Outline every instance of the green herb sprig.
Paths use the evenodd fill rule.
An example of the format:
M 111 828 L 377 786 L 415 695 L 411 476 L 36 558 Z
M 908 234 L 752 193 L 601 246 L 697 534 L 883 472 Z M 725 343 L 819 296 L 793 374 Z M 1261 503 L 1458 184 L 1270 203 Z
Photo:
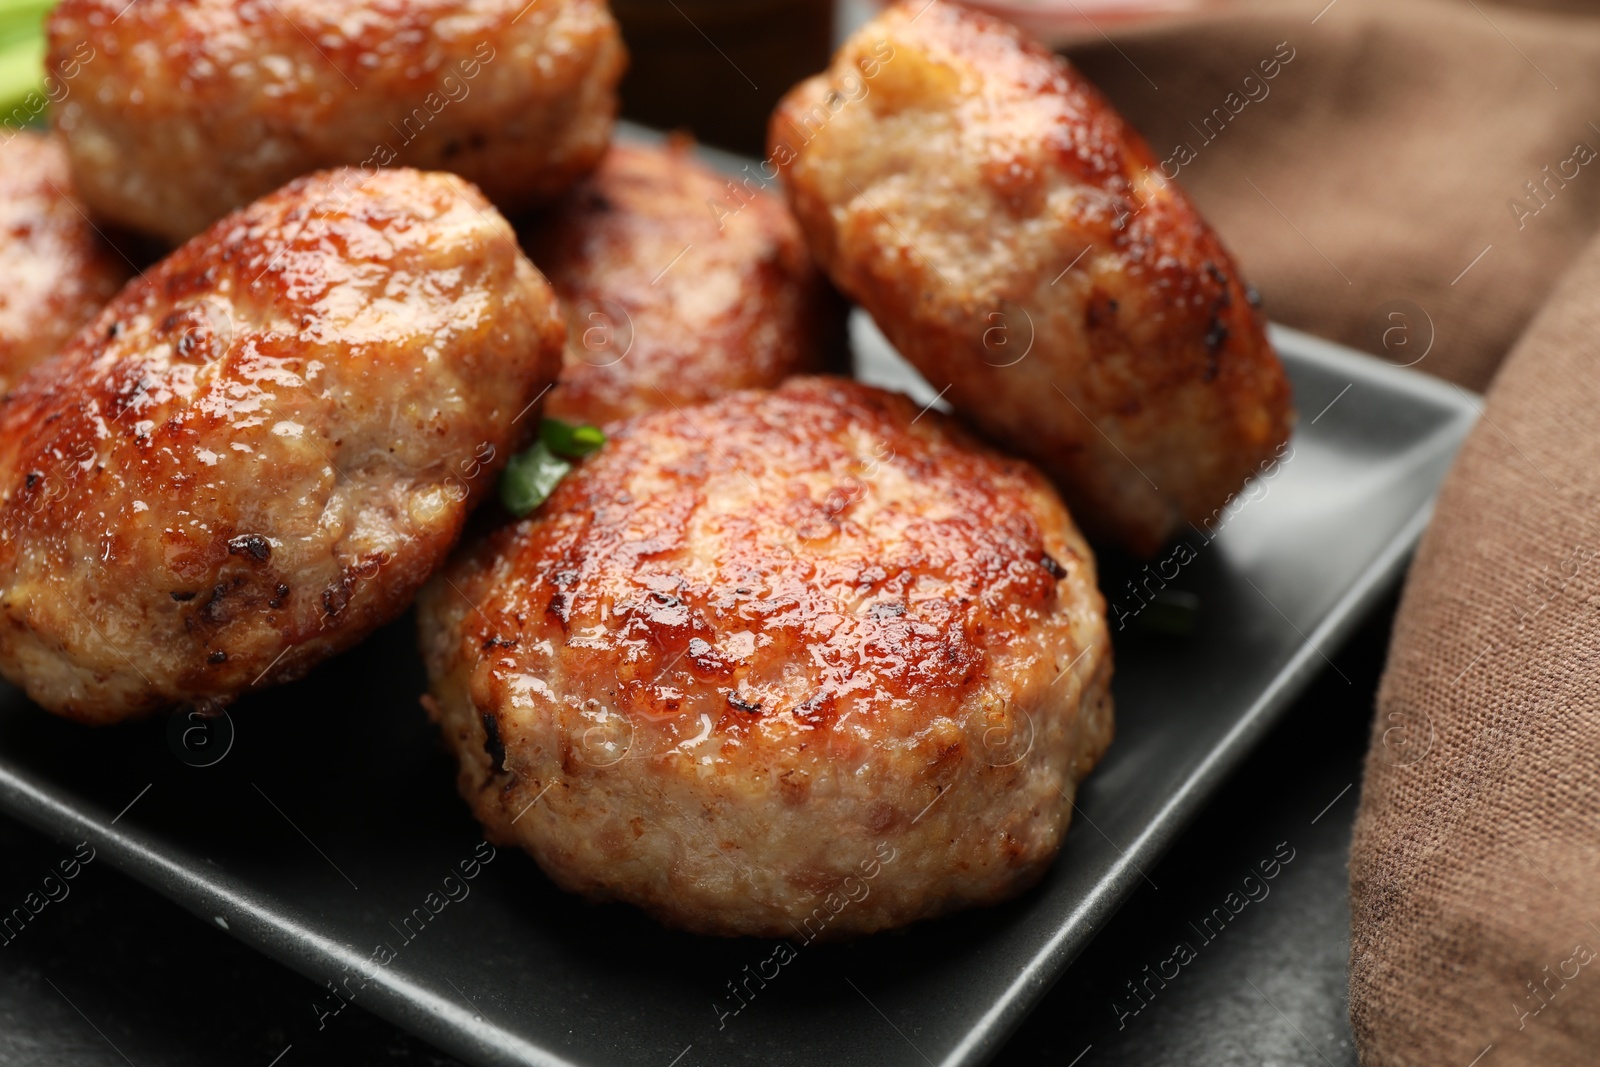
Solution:
M 44 80 L 44 58 L 46 50 L 44 19 L 54 5 L 54 0 L 0 0 L 0 118 L 6 117 L 24 106 L 29 94 L 40 91 Z
M 577 425 L 546 417 L 541 424 L 539 440 L 532 446 L 511 459 L 502 474 L 499 485 L 500 499 L 507 510 L 517 517 L 525 516 L 543 503 L 572 468 L 574 462 L 598 450 L 607 441 L 604 432 L 592 425 Z

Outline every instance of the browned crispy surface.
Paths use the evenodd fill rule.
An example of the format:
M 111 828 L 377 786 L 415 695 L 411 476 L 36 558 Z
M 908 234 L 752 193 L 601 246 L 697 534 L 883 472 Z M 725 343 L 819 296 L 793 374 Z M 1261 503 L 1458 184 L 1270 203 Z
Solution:
M 188 237 L 225 213 L 317 168 L 353 164 L 370 170 L 397 164 L 452 171 L 470 179 L 508 213 L 556 196 L 595 164 L 609 140 L 625 53 L 604 0 L 361 0 L 333 4 L 309 0 L 62 0 L 48 21 L 52 66 L 92 50 L 53 120 L 66 137 L 84 201 L 110 220 L 176 241 Z
M 692 144 L 676 140 L 663 148 L 615 144 L 595 173 L 521 232 L 526 248 L 568 306 L 570 338 L 564 371 L 548 402 L 551 415 L 599 424 L 653 409 L 697 403 L 736 389 L 773 386 L 789 375 L 826 369 L 843 346 L 842 307 L 812 262 L 793 217 L 780 199 L 720 175 L 692 159 Z
M 179 702 L 222 703 L 250 687 L 294 678 L 398 614 L 455 542 L 469 509 L 538 414 L 516 417 L 556 375 L 564 331 L 552 292 L 515 246 L 511 229 L 473 188 L 454 176 L 395 169 L 366 179 L 355 169 L 314 174 L 223 220 L 133 282 L 0 408 L 0 671 L 51 710 L 88 721 L 109 721 Z
M 118 291 L 132 270 L 94 229 L 76 199 L 64 151 L 56 137 L 23 130 L 0 145 L 0 393 L 6 392 L 32 367 L 55 354 L 62 344 Z
M 1230 256 L 1139 138 L 1077 72 L 1003 23 L 951 4 L 913 0 L 895 6 L 851 37 L 828 72 L 794 89 L 775 112 L 770 135 L 773 162 L 782 169 L 794 209 L 817 257 L 841 289 L 861 302 L 905 356 L 970 419 L 997 439 L 1038 461 L 1056 480 L 1085 531 L 1151 554 L 1183 522 L 1205 518 L 1287 439 L 1291 421 L 1289 386 Z
M 775 392 L 739 391 L 700 407 L 644 415 L 615 426 L 610 442 L 566 480 L 538 513 L 465 550 L 419 599 L 423 646 L 432 679 L 431 710 L 461 761 L 460 786 L 494 841 L 524 845 L 560 884 L 593 897 L 634 902 L 671 924 L 705 932 L 795 937 L 863 933 L 1011 895 L 1034 881 L 1053 858 L 1070 817 L 1070 795 L 1110 741 L 1110 650 L 1092 557 L 1053 490 L 1032 467 L 979 446 L 950 421 L 899 396 L 840 379 L 793 378 Z M 827 902 L 834 892 L 852 900 L 840 914 Z

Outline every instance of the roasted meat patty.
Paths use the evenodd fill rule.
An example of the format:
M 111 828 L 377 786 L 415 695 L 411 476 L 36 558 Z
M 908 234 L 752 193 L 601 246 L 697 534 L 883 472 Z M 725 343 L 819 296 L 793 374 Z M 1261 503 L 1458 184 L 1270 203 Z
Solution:
M 567 305 L 571 332 L 564 370 L 548 402 L 551 415 L 598 424 L 650 410 L 701 402 L 740 388 L 771 387 L 790 375 L 827 369 L 844 352 L 843 305 L 816 267 L 784 202 L 753 182 L 731 179 L 694 160 L 692 143 L 678 138 L 660 147 L 615 144 L 596 172 L 552 208 L 520 228 L 524 246 Z
M 118 291 L 133 272 L 130 264 L 94 229 L 76 195 L 63 149 L 57 137 L 26 130 L 13 134 L 0 148 L 0 395 L 10 390 L 30 368 L 54 355 L 73 334 Z
M 1111 739 L 1110 646 L 1092 556 L 1054 490 L 1030 465 L 982 447 L 951 421 L 896 395 L 842 379 L 806 377 L 769 391 L 740 391 L 701 406 L 646 414 L 614 425 L 609 443 L 568 477 L 537 513 L 464 549 L 419 598 L 421 640 L 432 686 L 426 703 L 460 762 L 459 787 L 495 843 L 523 845 L 559 885 L 593 898 L 635 903 L 669 924 L 705 933 L 809 938 L 857 935 L 1012 896 L 1037 880 L 1059 849 L 1076 787 Z
M 178 241 L 301 174 L 341 164 L 372 171 L 400 165 L 451 171 L 473 180 L 503 211 L 519 211 L 561 193 L 600 159 L 610 136 L 626 54 L 604 0 L 138 0 L 62 0 L 48 21 L 51 67 L 87 53 L 70 94 L 52 114 L 66 140 L 81 194 L 94 211 L 123 225 Z
M 400 613 L 450 550 L 474 501 L 491 488 L 498 468 L 538 421 L 532 402 L 555 379 L 565 332 L 555 297 L 517 247 L 510 226 L 471 185 L 454 176 L 397 169 L 369 176 L 353 168 L 311 175 L 226 218 L 132 282 L 0 407 L 0 670 L 43 706 L 79 720 L 108 722 L 182 703 L 214 708 L 250 688 L 294 678 Z
M 1231 257 L 1139 137 L 1076 70 L 1002 21 L 938 0 L 908 0 L 887 10 L 849 38 L 826 73 L 798 85 L 779 105 L 770 128 L 771 165 L 782 171 L 792 206 L 819 261 L 841 289 L 868 309 L 890 340 L 962 414 L 995 439 L 1038 462 L 1056 481 L 1085 532 L 1150 555 L 1184 523 L 1208 519 L 1287 440 L 1292 420 L 1289 384 Z

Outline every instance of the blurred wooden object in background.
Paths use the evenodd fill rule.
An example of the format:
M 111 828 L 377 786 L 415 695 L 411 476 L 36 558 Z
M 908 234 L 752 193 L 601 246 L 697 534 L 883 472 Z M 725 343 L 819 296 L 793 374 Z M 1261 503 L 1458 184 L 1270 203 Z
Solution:
M 664 129 L 689 129 L 699 140 L 758 157 L 764 154 L 766 123 L 775 103 L 793 84 L 827 67 L 833 49 L 835 0 L 610 0 L 631 55 L 631 65 L 622 87 L 623 115 L 629 119 Z
M 965 0 L 969 6 L 986 11 L 1022 28 L 1047 44 L 1060 44 L 1085 36 L 1098 36 L 1102 30 L 1124 27 L 1131 23 L 1156 20 L 1162 17 L 1216 9 L 1223 5 L 1216 0 Z
M 1080 40 L 1101 37 L 1102 33 L 1140 22 L 1153 22 L 1175 17 L 1215 13 L 1237 4 L 1238 0 L 960 0 L 967 6 L 986 11 L 1024 29 L 1039 40 L 1054 47 L 1061 47 Z M 851 31 L 870 19 L 891 0 L 839 0 L 837 32 L 841 40 Z

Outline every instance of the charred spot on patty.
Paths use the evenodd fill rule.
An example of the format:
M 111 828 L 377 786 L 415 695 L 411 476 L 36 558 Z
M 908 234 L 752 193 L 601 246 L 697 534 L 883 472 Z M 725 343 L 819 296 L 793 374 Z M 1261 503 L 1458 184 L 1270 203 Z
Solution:
M 486 713 L 481 716 L 485 732 L 484 748 L 496 770 L 503 770 L 506 752 L 499 730 L 498 721 L 494 715 Z
M 227 584 L 219 583 L 213 587 L 211 595 L 202 607 L 199 614 L 208 623 L 219 624 L 227 621 L 227 607 L 225 603 L 229 590 Z
M 322 598 L 326 614 L 330 617 L 336 617 L 342 612 L 349 602 L 349 590 L 341 584 L 324 590 Z
M 264 536 L 257 534 L 248 534 L 234 537 L 228 541 L 228 550 L 230 555 L 246 555 L 256 562 L 263 562 L 270 559 L 272 550 L 270 541 Z

